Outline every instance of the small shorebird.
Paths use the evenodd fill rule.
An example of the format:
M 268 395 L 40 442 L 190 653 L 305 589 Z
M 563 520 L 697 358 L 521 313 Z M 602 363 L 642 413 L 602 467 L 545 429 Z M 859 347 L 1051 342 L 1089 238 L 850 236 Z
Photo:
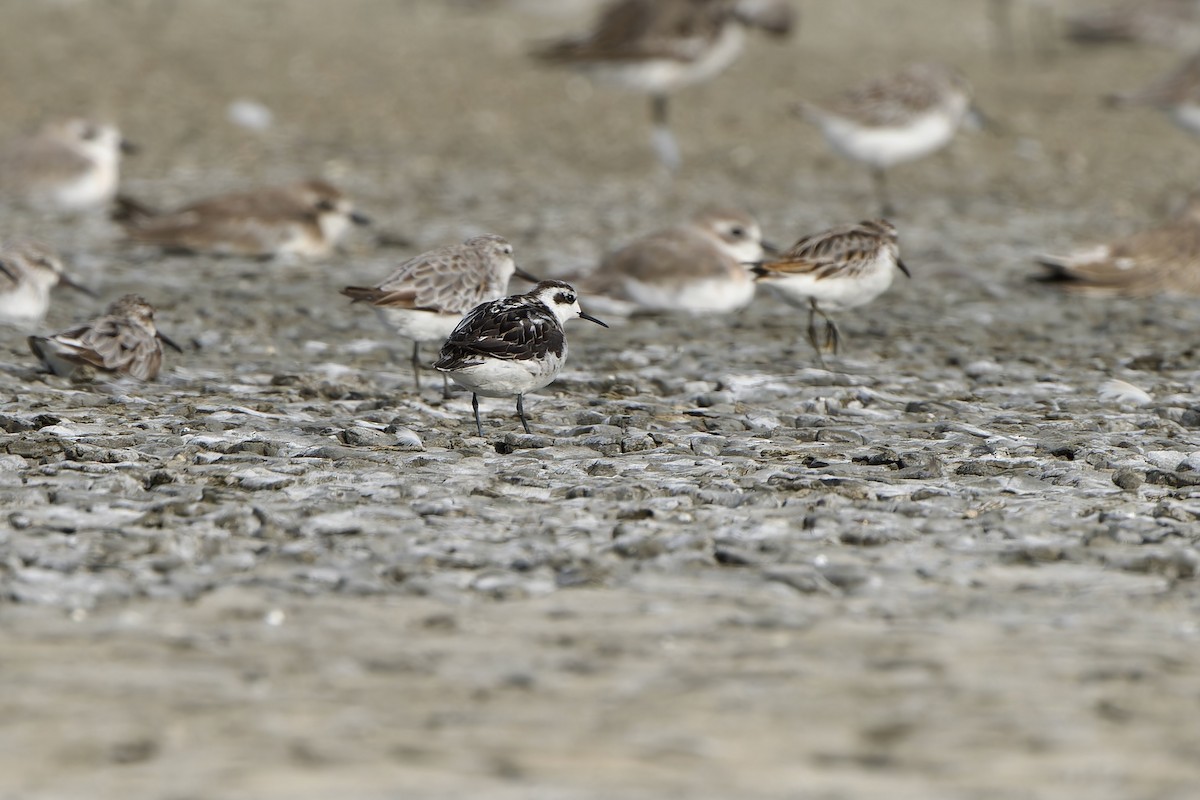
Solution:
M 1065 35 L 1070 39 L 1083 44 L 1125 43 L 1141 42 L 1190 49 L 1200 46 L 1200 4 L 1193 0 L 1120 0 L 1108 8 L 1082 12 L 1067 19 Z
M 770 245 L 764 245 L 759 225 L 749 214 L 731 209 L 713 209 L 697 214 L 685 223 L 646 235 L 605 256 L 599 267 L 583 279 L 580 287 L 590 295 L 595 293 L 617 304 L 614 309 L 628 314 L 636 308 L 659 312 L 681 311 L 693 314 L 725 313 L 744 307 L 753 299 L 755 284 L 747 265 L 763 261 L 764 248 L 775 251 Z
M 327 256 L 353 225 L 369 225 L 369 218 L 355 210 L 354 205 L 339 189 L 322 180 L 308 180 L 294 184 L 215 196 L 170 212 L 157 212 L 128 197 L 119 197 L 113 218 L 120 223 L 131 240 L 158 246 L 168 251 L 251 257 L 294 256 L 313 258 Z
M 1110 94 L 1105 100 L 1114 107 L 1137 106 L 1152 106 L 1166 113 L 1177 126 L 1194 135 L 1200 135 L 1200 52 L 1186 59 L 1169 73 L 1139 90 L 1132 92 Z
M 527 392 L 549 385 L 560 372 L 568 353 L 564 324 L 569 319 L 582 318 L 606 327 L 605 323 L 581 310 L 575 289 L 564 281 L 539 282 L 530 292 L 481 304 L 464 317 L 443 345 L 435 367 L 472 392 L 472 403 L 478 435 L 483 436 L 477 396 L 502 397 L 515 395 L 517 412 L 526 433 L 531 432 L 523 407 L 523 397 Z
M 340 291 L 355 302 L 366 302 L 377 309 L 383 319 L 401 336 L 413 340 L 412 365 L 416 389 L 420 389 L 420 344 L 425 343 L 443 343 L 466 313 L 482 303 L 506 296 L 509 280 L 515 275 L 534 284 L 538 280 L 515 264 L 512 244 L 498 235 L 487 234 L 470 238 L 461 244 L 440 247 L 403 262 L 387 279 L 372 287 L 347 286 Z M 443 395 L 449 397 L 448 385 L 443 375 Z
M 972 104 L 970 85 L 959 73 L 941 64 L 928 63 L 911 65 L 892 75 L 875 79 L 845 93 L 825 108 L 801 101 L 796 107 L 797 113 L 818 127 L 831 148 L 841 156 L 868 166 L 883 216 L 894 214 L 894 208 L 888 195 L 885 171 L 895 165 L 925 157 L 945 147 L 954 137 L 962 123 L 970 116 L 982 117 Z
M 895 227 L 887 220 L 878 219 L 832 229 L 802 238 L 780 256 L 752 267 L 759 280 L 791 305 L 809 308 L 808 337 L 817 354 L 818 361 L 824 367 L 822 350 L 827 348 L 836 355 L 840 339 L 838 328 L 828 313 L 866 304 L 884 292 L 892 284 L 895 268 L 912 277 L 899 256 L 898 237 Z M 821 341 L 816 321 L 817 315 L 825 319 L 825 342 Z
M 1200 200 L 1193 200 L 1180 216 L 1164 225 L 1128 236 L 1110 243 L 1079 250 L 1064 256 L 1041 255 L 1034 260 L 1048 270 L 1041 280 L 1056 283 L 1068 291 L 1098 295 L 1141 296 L 1167 292 L 1189 295 L 1200 295 Z
M 533 56 L 549 63 L 575 67 L 599 81 L 648 95 L 651 101 L 652 143 L 661 162 L 673 172 L 681 165 L 680 149 L 668 125 L 668 96 L 677 90 L 712 78 L 736 60 L 744 46 L 745 28 L 758 28 L 779 37 L 789 34 L 795 17 L 787 0 L 616 0 L 605 7 L 590 32 L 547 45 L 534 52 Z
M 15 239 L 0 244 L 0 322 L 25 327 L 36 325 L 45 317 L 49 307 L 51 290 L 56 286 L 61 285 L 95 296 L 91 290 L 75 282 L 65 271 L 60 255 L 46 243 L 29 239 Z
M 38 134 L 9 143 L 0 153 L 0 194 L 25 203 L 35 208 L 73 213 L 105 205 L 113 199 L 118 187 L 121 155 L 134 149 L 114 126 L 77 118 L 46 125 Z
M 54 374 L 73 378 L 93 371 L 118 376 L 128 376 L 144 381 L 154 380 L 160 372 L 164 343 L 181 353 L 181 348 L 157 329 L 154 322 L 154 308 L 140 296 L 129 294 L 111 303 L 104 316 L 48 337 L 28 336 L 29 348 Z

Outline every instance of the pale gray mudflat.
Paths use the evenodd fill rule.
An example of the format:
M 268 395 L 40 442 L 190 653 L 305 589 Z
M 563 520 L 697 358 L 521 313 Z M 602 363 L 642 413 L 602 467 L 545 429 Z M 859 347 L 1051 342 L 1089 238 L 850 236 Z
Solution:
M 321 174 L 344 185 L 398 246 L 378 248 L 363 234 L 327 263 L 296 265 L 162 256 L 123 244 L 102 218 L 53 221 L 6 209 L 0 234 L 35 233 L 61 245 L 101 301 L 60 293 L 47 329 L 96 312 L 116 294 L 137 289 L 159 306 L 163 330 L 188 347 L 153 385 L 80 386 L 38 374 L 19 334 L 3 332 L 0 427 L 0 798 L 835 798 L 1185 800 L 1200 786 L 1199 666 L 1200 360 L 1195 299 L 1069 299 L 1027 280 L 1029 255 L 1136 229 L 1164 216 L 1200 175 L 1200 145 L 1156 115 L 1106 112 L 1097 97 L 1153 77 L 1177 56 L 1152 50 L 1064 50 L 1053 61 L 989 56 L 982 1 L 869 0 L 808 4 L 798 40 L 758 47 L 718 82 L 683 94 L 674 108 L 686 166 L 673 183 L 651 161 L 643 101 L 536 68 L 522 55 L 530 44 L 581 24 L 581 17 L 485 2 L 80 1 L 0 3 L 5 137 L 48 115 L 86 111 L 116 118 L 144 151 L 128 163 L 127 191 L 166 206 L 208 193 Z M 775 241 L 872 215 L 866 174 L 836 159 L 786 110 L 899 62 L 936 56 L 961 65 L 1006 133 L 964 135 L 948 153 L 893 173 L 904 256 L 914 275 L 868 309 L 842 317 L 845 356 L 817 371 L 794 312 L 770 298 L 729 320 L 641 319 L 609 329 L 573 323 L 571 363 L 559 382 L 526 402 L 536 433 L 523 436 L 508 401 L 485 401 L 486 438 L 474 437 L 467 397 L 411 392 L 406 348 L 335 290 L 380 278 L 409 254 L 487 230 L 508 236 L 527 270 L 557 276 L 588 266 L 606 248 L 714 202 L 752 208 Z M 263 133 L 233 126 L 225 112 L 239 98 L 264 104 L 275 122 Z M 1112 377 L 1145 389 L 1153 403 L 1129 408 L 1098 397 Z

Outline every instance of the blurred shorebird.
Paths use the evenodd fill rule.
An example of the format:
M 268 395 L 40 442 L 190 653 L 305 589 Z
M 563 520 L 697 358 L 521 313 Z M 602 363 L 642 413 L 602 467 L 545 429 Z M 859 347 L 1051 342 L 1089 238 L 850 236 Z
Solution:
M 413 340 L 412 365 L 416 389 L 420 389 L 420 344 L 444 342 L 468 311 L 482 303 L 505 297 L 510 279 L 516 275 L 535 284 L 538 280 L 516 266 L 511 244 L 500 236 L 488 234 L 471 238 L 460 244 L 445 246 L 421 254 L 401 264 L 382 282 L 372 287 L 348 286 L 340 291 L 356 302 L 366 302 L 376 309 L 387 324 L 403 337 Z M 443 375 L 443 394 L 449 396 L 448 386 Z
M 524 394 L 550 384 L 561 370 L 568 354 L 564 325 L 569 319 L 582 318 L 607 327 L 602 321 L 582 311 L 574 287 L 561 281 L 542 281 L 526 294 L 511 296 L 479 305 L 463 318 L 443 345 L 435 367 L 472 392 L 472 405 L 478 435 L 483 436 L 477 396 L 500 397 L 517 396 L 517 412 L 526 433 L 531 432 L 523 407 Z
M 773 247 L 764 244 L 759 224 L 748 214 L 734 209 L 711 209 L 695 215 L 687 222 L 648 234 L 606 255 L 598 267 L 582 279 L 580 288 L 595 299 L 603 312 L 611 308 L 614 313 L 627 314 L 639 309 L 655 312 L 683 312 L 693 314 L 725 313 L 744 307 L 752 300 L 755 289 L 753 277 L 747 265 L 762 261 L 766 249 L 774 251 Z
M 1105 98 L 1107 103 L 1114 107 L 1149 106 L 1163 111 L 1179 127 L 1194 135 L 1200 135 L 1200 52 L 1186 59 L 1173 70 L 1141 89 L 1131 92 L 1110 94 Z
M 73 378 L 92 373 L 100 373 L 116 376 L 127 376 L 143 381 L 155 380 L 161 368 L 163 343 L 182 353 L 181 348 L 157 329 L 154 320 L 155 309 L 140 296 L 129 294 L 111 303 L 104 316 L 48 337 L 31 336 L 27 339 L 31 350 L 54 374 Z
M 786 303 L 809 310 L 808 337 L 816 352 L 819 363 L 824 366 L 822 351 L 827 348 L 836 355 L 840 339 L 838 328 L 828 313 L 863 305 L 876 298 L 891 286 L 896 268 L 911 278 L 907 268 L 899 256 L 898 233 L 888 220 L 878 219 L 832 229 L 802 238 L 780 256 L 757 265 L 752 269 L 760 282 L 777 293 Z M 819 315 L 825 322 L 825 336 L 822 342 L 816 319 Z
M 91 290 L 75 282 L 64 270 L 62 259 L 54 249 L 45 243 L 30 239 L 13 239 L 0 244 L 0 322 L 27 328 L 41 322 L 49 308 L 51 290 L 59 284 L 95 296 Z
M 1065 35 L 1071 40 L 1085 44 L 1128 43 L 1146 43 L 1163 45 L 1185 49 L 1200 47 L 1200 4 L 1195 0 L 1121 0 L 1104 9 L 1079 13 L 1066 19 Z
M 308 180 L 290 185 L 219 195 L 167 212 L 155 211 L 129 197 L 119 197 L 113 218 L 120 223 L 131 240 L 157 246 L 168 251 L 251 257 L 291 257 L 316 258 L 328 255 L 353 225 L 369 225 L 370 219 L 359 212 L 343 192 L 325 181 Z
M 119 182 L 121 154 L 134 151 L 132 145 L 125 141 L 116 127 L 83 119 L 70 119 L 46 125 L 37 135 L 10 142 L 0 150 L 0 196 L 21 202 L 38 209 L 72 213 L 107 205 L 116 194 Z
M 896 212 L 887 191 L 886 170 L 895 165 L 928 156 L 949 144 L 965 120 L 973 116 L 982 123 L 983 117 L 973 105 L 971 86 L 958 72 L 941 64 L 929 63 L 911 65 L 896 73 L 875 79 L 845 93 L 826 106 L 802 102 L 797 104 L 795 112 L 817 126 L 832 149 L 842 157 L 867 165 L 883 215 L 888 216 Z
M 1143 296 L 1167 292 L 1189 295 L 1200 295 L 1200 199 L 1193 199 L 1182 214 L 1166 224 L 1104 244 L 1078 250 L 1063 256 L 1041 255 L 1034 259 L 1048 271 L 1039 279 L 1055 283 L 1067 291 L 1097 295 Z
M 736 60 L 744 46 L 745 28 L 757 28 L 779 37 L 790 33 L 795 16 L 787 0 L 616 0 L 605 7 L 590 32 L 541 47 L 532 54 L 545 62 L 573 67 L 600 81 L 649 95 L 653 128 L 652 143 L 661 162 L 671 171 L 677 170 L 682 161 L 679 147 L 669 126 L 668 97 L 677 90 L 713 78 Z

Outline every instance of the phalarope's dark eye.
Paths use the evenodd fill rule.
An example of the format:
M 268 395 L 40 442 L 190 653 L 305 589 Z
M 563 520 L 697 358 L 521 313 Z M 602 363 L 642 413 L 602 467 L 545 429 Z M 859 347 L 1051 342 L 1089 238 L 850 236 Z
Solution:
M 336 207 L 333 202 L 327 199 L 320 199 L 315 205 L 316 208 L 321 211 L 334 211 Z

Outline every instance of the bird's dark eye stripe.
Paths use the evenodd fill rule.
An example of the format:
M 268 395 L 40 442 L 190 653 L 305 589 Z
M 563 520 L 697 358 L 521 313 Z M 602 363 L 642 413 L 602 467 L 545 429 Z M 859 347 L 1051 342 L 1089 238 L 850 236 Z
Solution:
M 574 304 L 576 299 L 574 295 L 566 292 L 558 292 L 555 297 L 555 302 L 559 304 L 572 305 Z

